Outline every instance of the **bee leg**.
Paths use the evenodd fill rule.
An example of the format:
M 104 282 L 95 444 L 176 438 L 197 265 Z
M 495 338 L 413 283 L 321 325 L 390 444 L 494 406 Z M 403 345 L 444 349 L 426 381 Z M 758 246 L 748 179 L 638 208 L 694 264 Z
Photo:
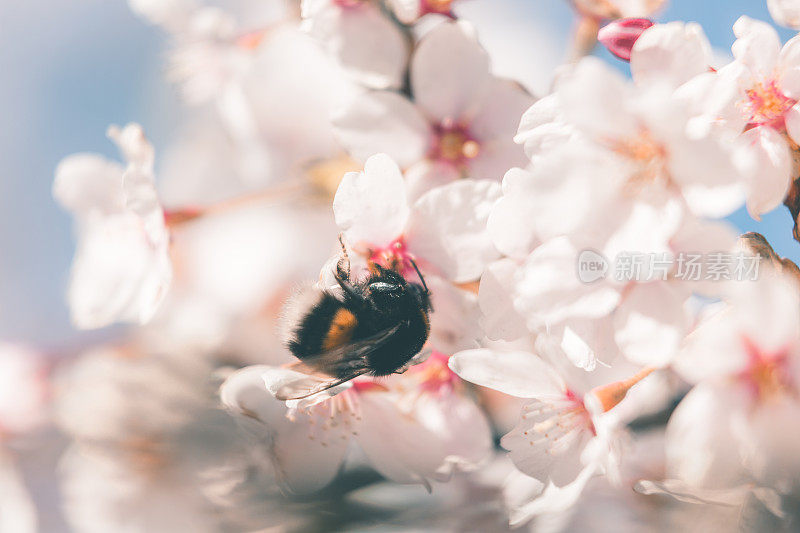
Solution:
M 337 271 L 336 273 L 337 281 L 341 279 L 349 282 L 350 278 L 350 262 L 346 247 L 343 241 L 343 237 L 340 232 L 339 238 L 340 246 L 341 244 L 342 253 L 336 267 Z
M 350 279 L 350 260 L 343 239 L 342 234 L 339 235 L 339 240 L 342 250 L 342 254 L 336 266 L 335 279 L 346 295 L 353 301 L 359 301 L 359 296 L 357 290 L 353 286 Z

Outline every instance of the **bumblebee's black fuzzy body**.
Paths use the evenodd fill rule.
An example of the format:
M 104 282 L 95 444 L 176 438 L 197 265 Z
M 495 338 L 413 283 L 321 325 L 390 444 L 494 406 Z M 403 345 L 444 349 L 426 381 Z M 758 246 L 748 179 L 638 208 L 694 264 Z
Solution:
M 293 336 L 287 345 L 295 356 L 312 368 L 341 380 L 364 374 L 375 376 L 389 375 L 399 370 L 421 351 L 429 335 L 429 314 L 432 310 L 428 290 L 422 285 L 409 282 L 398 273 L 375 264 L 371 265 L 369 278 L 359 282 L 352 282 L 349 275 L 349 263 L 345 254 L 337 269 L 337 280 L 342 289 L 341 297 L 325 291 L 294 327 Z

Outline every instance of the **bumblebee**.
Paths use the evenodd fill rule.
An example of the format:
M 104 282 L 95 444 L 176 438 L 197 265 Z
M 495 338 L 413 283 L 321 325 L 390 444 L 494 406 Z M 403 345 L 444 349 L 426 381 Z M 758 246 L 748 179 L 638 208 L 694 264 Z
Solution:
M 277 392 L 276 397 L 282 400 L 304 398 L 340 384 L 362 375 L 385 376 L 402 371 L 422 349 L 429 336 L 431 307 L 430 293 L 423 277 L 416 264 L 411 262 L 422 284 L 407 281 L 399 272 L 369 261 L 369 275 L 363 280 L 352 280 L 350 272 L 350 263 L 345 246 L 340 237 L 342 254 L 337 264 L 334 277 L 341 290 L 341 295 L 326 291 L 315 291 L 304 305 L 295 301 L 297 320 L 288 325 L 291 329 L 287 347 L 299 360 L 294 367 L 308 374 L 320 374 L 324 376 L 312 386 L 300 387 L 285 387 Z

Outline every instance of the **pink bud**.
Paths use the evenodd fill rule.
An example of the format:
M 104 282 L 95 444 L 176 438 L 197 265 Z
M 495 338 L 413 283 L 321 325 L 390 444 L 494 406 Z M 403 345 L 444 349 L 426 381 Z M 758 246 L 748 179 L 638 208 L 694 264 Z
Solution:
M 632 48 L 637 40 L 646 29 L 650 28 L 654 24 L 651 20 L 642 18 L 628 18 L 624 19 L 619 19 L 608 24 L 598 31 L 598 41 L 602 43 L 614 56 L 626 61 L 630 60 Z

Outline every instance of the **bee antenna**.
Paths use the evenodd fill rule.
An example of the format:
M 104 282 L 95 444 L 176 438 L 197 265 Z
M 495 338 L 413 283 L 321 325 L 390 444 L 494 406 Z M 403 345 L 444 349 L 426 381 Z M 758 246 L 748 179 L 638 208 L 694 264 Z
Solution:
M 427 286 L 424 278 L 421 272 L 413 258 L 410 257 L 408 258 L 415 270 L 417 274 L 420 279 L 423 286 L 426 292 L 430 292 Z

